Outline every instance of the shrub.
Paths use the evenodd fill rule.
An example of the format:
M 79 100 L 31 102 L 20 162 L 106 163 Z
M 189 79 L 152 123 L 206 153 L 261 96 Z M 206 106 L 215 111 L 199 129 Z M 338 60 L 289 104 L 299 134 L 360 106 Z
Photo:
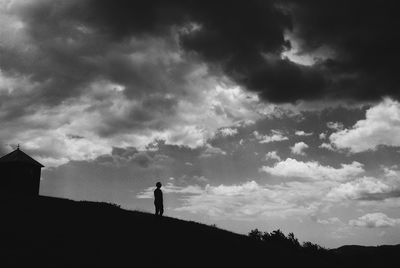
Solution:
M 257 228 L 255 229 L 250 231 L 248 235 L 250 238 L 260 241 L 264 240 L 263 239 L 263 235 L 261 231 L 260 232 Z
M 248 233 L 248 236 L 255 240 L 262 241 L 270 246 L 278 248 L 282 248 L 289 249 L 293 250 L 304 249 L 309 252 L 317 252 L 326 251 L 326 249 L 316 244 L 309 242 L 305 242 L 301 245 L 298 240 L 292 232 L 286 236 L 280 229 L 269 232 L 271 233 L 265 232 L 263 233 L 256 228 L 252 230 Z

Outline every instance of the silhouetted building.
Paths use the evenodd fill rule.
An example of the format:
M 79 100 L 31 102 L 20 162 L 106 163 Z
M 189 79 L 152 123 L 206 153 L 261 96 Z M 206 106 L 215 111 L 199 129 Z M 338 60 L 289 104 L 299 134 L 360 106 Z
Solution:
M 7 196 L 14 197 L 18 196 L 27 197 L 35 197 L 39 195 L 39 191 L 41 172 L 41 168 L 44 166 L 32 158 L 18 148 L 16 150 L 0 158 L 0 193 L 2 197 Z

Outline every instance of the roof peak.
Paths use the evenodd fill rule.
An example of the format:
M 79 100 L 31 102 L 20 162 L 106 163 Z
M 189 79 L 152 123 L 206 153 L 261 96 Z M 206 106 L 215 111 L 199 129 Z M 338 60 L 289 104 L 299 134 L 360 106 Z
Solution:
M 43 165 L 28 155 L 20 149 L 19 144 L 18 147 L 13 151 L 8 154 L 4 155 L 5 156 L 0 157 L 0 163 L 22 163 L 34 165 L 42 167 L 44 167 Z

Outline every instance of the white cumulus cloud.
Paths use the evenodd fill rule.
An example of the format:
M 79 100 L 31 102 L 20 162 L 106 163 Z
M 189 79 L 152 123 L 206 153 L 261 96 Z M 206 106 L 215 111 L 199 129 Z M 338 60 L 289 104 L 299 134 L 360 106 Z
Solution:
M 283 132 L 279 130 L 272 130 L 271 133 L 271 135 L 260 135 L 258 131 L 254 131 L 253 134 L 258 141 L 259 139 L 259 143 L 268 143 L 272 142 L 288 140 L 288 137 L 284 136 Z
M 300 136 L 309 136 L 313 135 L 313 132 L 310 132 L 308 133 L 302 130 L 297 130 L 299 131 L 295 131 L 295 135 Z
M 266 155 L 266 160 L 270 160 L 271 159 L 281 161 L 281 159 L 277 153 L 276 151 L 270 151 L 272 152 L 268 152 Z
M 299 143 L 295 143 L 294 146 L 290 147 L 292 153 L 295 154 L 301 155 L 305 155 L 305 154 L 304 150 L 310 147 L 305 143 L 303 142 L 297 142 Z
M 309 179 L 316 180 L 321 180 L 344 181 L 353 178 L 358 175 L 364 172 L 363 164 L 355 161 L 350 164 L 341 164 L 341 167 L 337 168 L 321 165 L 318 161 L 313 161 L 305 162 L 290 158 L 287 158 L 286 160 L 278 162 L 273 167 L 267 166 L 263 166 L 262 170 L 266 172 L 276 176 L 289 177 L 296 177 Z
M 328 122 L 327 125 L 327 127 L 333 130 L 342 130 L 344 127 L 343 123 L 339 122 Z
M 327 199 L 336 201 L 348 199 L 353 200 L 382 200 L 387 198 L 400 196 L 400 188 L 399 184 L 396 179 L 379 179 L 371 177 L 361 177 L 363 178 L 358 178 L 352 181 L 341 184 L 331 190 L 327 195 Z
M 219 131 L 217 132 L 219 132 L 221 136 L 225 137 L 229 136 L 233 136 L 237 134 L 238 132 L 236 128 L 231 128 L 227 127 L 225 128 L 219 129 Z
M 325 143 L 323 143 L 318 147 L 321 148 L 326 149 L 332 151 L 336 150 L 332 147 L 332 145 L 328 143 L 323 142 Z
M 366 118 L 357 122 L 351 129 L 339 129 L 329 137 L 330 141 L 338 148 L 345 148 L 354 153 L 370 150 L 375 150 L 379 145 L 394 146 L 400 146 L 400 102 L 387 98 L 380 103 L 372 107 L 366 111 Z
M 374 228 L 379 227 L 392 227 L 398 225 L 400 225 L 400 219 L 398 218 L 391 218 L 386 215 L 386 214 L 379 212 L 375 213 L 369 213 L 356 219 L 351 220 L 349 221 L 349 225 L 353 226 L 362 227 Z

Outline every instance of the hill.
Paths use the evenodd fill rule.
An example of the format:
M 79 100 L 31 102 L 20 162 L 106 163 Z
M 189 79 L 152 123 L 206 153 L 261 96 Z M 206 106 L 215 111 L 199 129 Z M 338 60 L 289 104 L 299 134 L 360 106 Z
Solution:
M 361 267 L 371 255 L 391 262 L 399 252 L 399 246 L 390 249 L 376 248 L 365 251 L 343 247 L 335 250 L 317 250 L 279 243 L 272 240 L 268 242 L 237 234 L 211 226 L 167 217 L 158 218 L 151 214 L 141 212 L 124 210 L 112 204 L 89 202 L 82 202 L 46 197 L 40 197 L 29 202 L 17 202 L 5 199 L 2 203 L 1 251 L 0 266 L 5 267 L 24 267 L 28 266 L 55 267 L 153 267 L 161 266 L 180 267 L 269 267 L 273 266 L 288 267 L 303 265 L 310 267 L 351 267 Z
M 396 245 L 392 245 L 370 246 L 348 245 L 340 247 L 339 248 L 330 250 L 330 253 L 334 256 L 331 258 L 341 259 L 345 263 L 347 267 L 388 267 L 393 265 L 398 262 L 398 258 L 400 255 L 400 244 Z

